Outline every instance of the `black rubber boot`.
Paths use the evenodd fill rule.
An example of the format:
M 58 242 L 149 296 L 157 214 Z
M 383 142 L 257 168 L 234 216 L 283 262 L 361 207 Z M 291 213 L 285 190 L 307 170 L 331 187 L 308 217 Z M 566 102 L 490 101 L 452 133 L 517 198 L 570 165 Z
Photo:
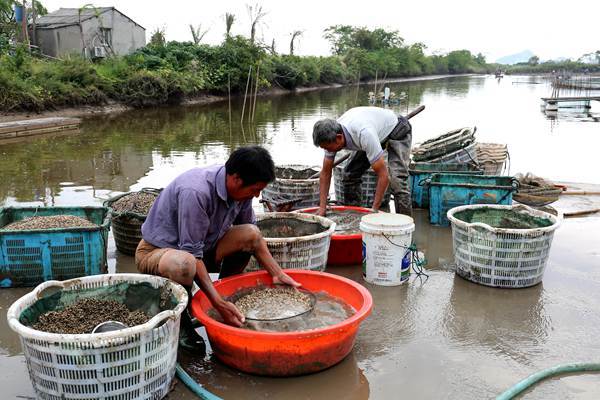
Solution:
M 188 295 L 188 306 L 182 313 L 180 322 L 179 345 L 180 348 L 190 352 L 204 355 L 206 352 L 206 345 L 203 338 L 197 333 L 195 329 L 200 326 L 198 321 L 190 315 L 190 308 L 192 297 L 191 288 L 186 288 Z

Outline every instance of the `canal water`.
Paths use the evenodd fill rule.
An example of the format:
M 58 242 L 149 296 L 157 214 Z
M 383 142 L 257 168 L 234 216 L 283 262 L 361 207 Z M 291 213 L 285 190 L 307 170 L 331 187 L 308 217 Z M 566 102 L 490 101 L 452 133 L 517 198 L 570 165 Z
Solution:
M 360 266 L 327 269 L 365 284 L 374 296 L 373 314 L 363 323 L 353 353 L 338 365 L 318 374 L 288 379 L 274 379 L 247 375 L 225 367 L 208 354 L 204 359 L 183 359 L 185 368 L 209 389 L 224 398 L 354 399 L 419 398 L 478 399 L 491 398 L 529 374 L 560 363 L 600 361 L 600 256 L 597 239 L 600 235 L 600 216 L 565 220 L 555 237 L 543 283 L 529 289 L 503 290 L 478 286 L 455 276 L 451 268 L 452 258 L 451 229 L 429 226 L 426 212 L 416 211 L 416 243 L 428 258 L 428 281 L 416 279 L 400 287 L 376 287 L 362 281 Z M 240 124 L 241 101 L 232 102 L 231 121 L 227 102 L 209 105 L 157 109 L 86 118 L 77 134 L 34 139 L 16 144 L 0 145 L 0 205 L 97 205 L 113 195 L 146 187 L 164 187 L 178 174 L 190 168 L 224 161 L 232 148 L 248 143 L 259 143 L 270 150 L 277 164 L 320 164 L 323 153 L 311 144 L 312 124 L 322 117 L 336 117 L 352 106 L 366 105 L 371 86 L 355 86 L 258 99 L 254 119 Z M 406 92 L 408 101 L 392 108 L 404 114 L 423 103 L 428 108 L 412 120 L 414 143 L 462 126 L 477 126 L 478 141 L 509 144 L 511 173 L 530 172 L 555 180 L 600 183 L 600 124 L 600 105 L 592 104 L 592 110 L 571 110 L 549 115 L 540 110 L 540 97 L 548 96 L 552 88 L 540 77 L 494 77 L 470 76 L 389 84 L 394 93 Z M 33 393 L 18 339 L 2 316 L 0 325 L 0 382 L 4 398 L 31 398 Z M 549 380 L 526 394 L 525 399 L 600 399 L 600 375 L 588 374 Z M 117 253 L 111 238 L 109 249 L 110 271 L 134 272 L 133 258 Z M 4 315 L 9 305 L 29 289 L 0 289 L 0 309 Z M 179 382 L 170 398 L 193 399 L 191 393 Z

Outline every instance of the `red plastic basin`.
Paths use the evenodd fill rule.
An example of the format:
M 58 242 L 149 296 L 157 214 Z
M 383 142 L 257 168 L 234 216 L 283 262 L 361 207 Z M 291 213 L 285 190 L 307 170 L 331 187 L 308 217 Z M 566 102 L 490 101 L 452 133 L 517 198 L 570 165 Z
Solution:
M 368 290 L 358 283 L 342 277 L 322 272 L 299 270 L 286 270 L 287 274 L 302 284 L 303 288 L 312 291 L 325 291 L 330 295 L 343 300 L 357 311 L 354 315 L 341 323 L 318 329 L 294 332 L 261 332 L 238 328 L 216 321 L 207 315 L 207 311 L 213 308 L 203 291 L 198 291 L 192 301 L 192 314 L 204 324 L 214 353 L 222 362 L 234 368 L 253 374 L 275 376 L 285 376 L 298 375 L 316 372 L 332 366 L 344 359 L 352 350 L 360 323 L 370 314 L 372 307 L 372 298 Z M 272 277 L 265 271 L 258 271 L 226 278 L 215 282 L 214 287 L 224 297 L 230 296 L 242 288 L 253 287 L 260 284 L 268 285 L 272 284 Z
M 362 264 L 362 233 L 352 234 L 336 234 L 335 232 L 331 238 L 327 264 L 330 265 L 355 265 Z M 329 209 L 340 211 L 346 211 L 351 210 L 367 214 L 373 212 L 371 209 L 367 208 L 351 206 L 333 206 Z M 309 213 L 313 214 L 318 211 L 318 207 L 313 207 L 295 211 L 298 212 Z

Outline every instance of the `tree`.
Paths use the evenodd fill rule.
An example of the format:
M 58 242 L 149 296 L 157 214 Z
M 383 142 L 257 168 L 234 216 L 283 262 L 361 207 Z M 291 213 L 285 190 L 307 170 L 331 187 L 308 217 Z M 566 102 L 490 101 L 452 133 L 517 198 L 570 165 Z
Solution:
M 0 0 L 0 41 L 13 42 L 17 31 L 17 26 L 15 22 L 14 9 L 14 5 L 20 5 L 23 3 L 13 0 Z M 35 1 L 35 16 L 41 16 L 47 14 L 47 10 L 39 1 Z M 30 6 L 27 10 L 27 14 L 28 22 L 32 22 L 34 11 Z
M 197 45 L 201 42 L 203 38 L 207 33 L 210 29 L 201 30 L 201 24 L 200 24 L 196 27 L 195 27 L 191 24 L 190 23 L 189 28 L 190 28 L 194 43 Z
M 463 73 L 469 71 L 469 65 L 472 60 L 472 56 L 469 50 L 458 50 L 450 52 L 447 56 L 448 64 L 448 71 L 451 73 Z
M 351 49 L 361 49 L 369 51 L 373 51 L 400 47 L 404 41 L 397 31 L 389 31 L 379 28 L 371 30 L 365 27 L 355 27 L 348 25 L 335 25 L 325 29 L 324 38 L 331 42 L 332 53 L 339 55 L 345 54 Z
M 298 30 L 294 30 L 291 35 L 290 46 L 290 55 L 294 55 L 294 42 L 298 37 L 302 36 L 302 35 L 304 31 Z
M 225 13 L 226 33 L 226 39 L 230 38 L 231 30 L 233 24 L 235 20 L 235 15 L 230 13 Z
M 157 28 L 152 32 L 149 44 L 152 45 L 161 47 L 165 45 L 166 41 L 165 36 L 165 29 L 164 27 L 162 28 Z
M 271 43 L 270 50 L 271 54 L 274 55 L 276 54 L 275 39 L 276 38 L 273 38 Z
M 259 24 L 262 23 L 262 20 L 267 14 L 260 5 L 256 4 L 255 6 L 246 5 L 250 20 L 251 31 L 250 32 L 250 43 L 255 45 L 256 30 Z
M 535 56 L 530 57 L 527 63 L 528 64 L 534 66 L 539 64 L 539 57 L 534 55 Z
M 480 65 L 484 65 L 486 64 L 486 60 L 484 55 L 482 53 L 478 53 L 476 57 L 474 58 L 475 62 L 479 64 Z

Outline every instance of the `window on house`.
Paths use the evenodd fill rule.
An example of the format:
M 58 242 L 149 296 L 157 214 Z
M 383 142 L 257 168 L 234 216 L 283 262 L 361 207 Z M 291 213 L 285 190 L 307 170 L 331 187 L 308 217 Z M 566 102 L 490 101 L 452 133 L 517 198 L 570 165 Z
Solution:
M 106 45 L 111 46 L 112 44 L 112 29 L 108 28 L 100 28 L 101 38 L 102 36 L 103 44 Z

